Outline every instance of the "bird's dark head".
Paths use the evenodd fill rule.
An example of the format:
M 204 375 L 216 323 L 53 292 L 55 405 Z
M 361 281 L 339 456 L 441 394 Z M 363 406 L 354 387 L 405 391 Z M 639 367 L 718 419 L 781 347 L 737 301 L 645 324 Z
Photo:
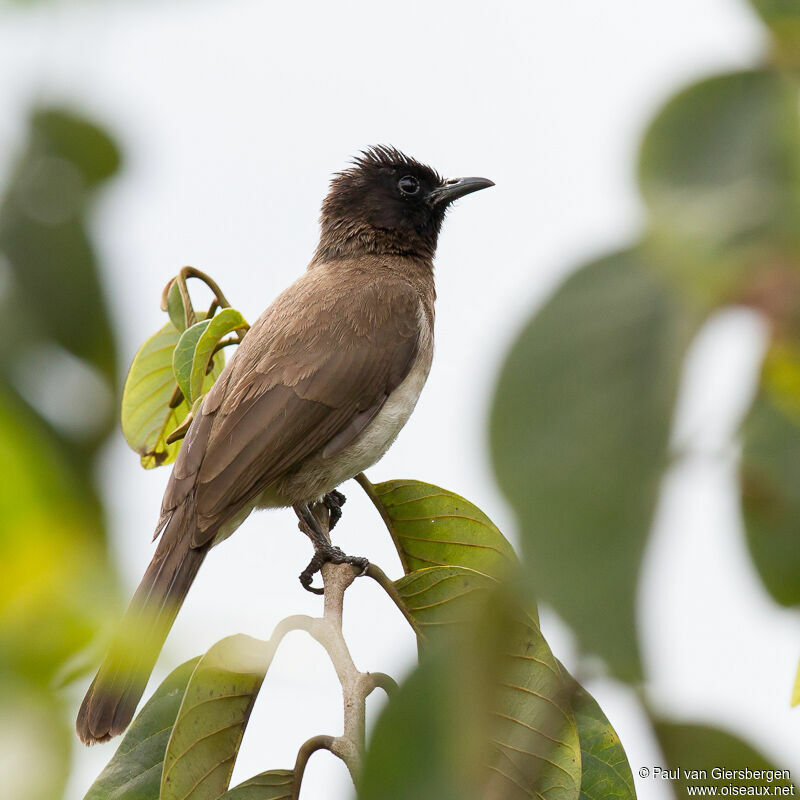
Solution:
M 323 204 L 321 220 L 322 234 L 318 255 L 329 258 L 364 251 L 405 255 L 427 259 L 433 259 L 440 229 L 447 209 L 454 200 L 467 194 L 495 184 L 483 178 L 444 179 L 436 171 L 390 147 L 378 146 L 365 151 L 355 159 L 352 167 L 334 176 L 329 193 Z

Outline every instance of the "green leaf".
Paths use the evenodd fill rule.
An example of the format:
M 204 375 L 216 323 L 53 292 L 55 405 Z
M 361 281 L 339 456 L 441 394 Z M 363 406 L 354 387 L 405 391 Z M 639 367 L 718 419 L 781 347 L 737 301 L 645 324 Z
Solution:
M 517 559 L 512 547 L 492 522 L 482 511 L 459 495 L 433 485 L 413 480 L 395 480 L 377 484 L 362 484 L 384 520 L 400 556 L 405 573 L 426 567 L 450 565 L 469 567 L 493 578 L 502 578 L 516 565 Z
M 0 334 L 12 344 L 11 358 L 21 349 L 20 328 L 7 328 L 5 324 L 7 309 L 24 327 L 26 343 L 42 340 L 56 344 L 97 368 L 113 384 L 116 378 L 115 340 L 99 276 L 100 271 L 87 228 L 94 190 L 117 171 L 121 160 L 115 144 L 106 131 L 73 112 L 54 108 L 37 109 L 30 117 L 30 139 L 14 168 L 0 210 L 0 250 L 9 269 L 10 280 L 0 300 Z M 113 420 L 109 417 L 103 436 L 110 430 Z
M 358 782 L 358 800 L 418 800 L 423 797 L 439 800 L 479 800 L 477 787 L 483 776 L 477 765 L 485 763 L 485 755 L 475 734 L 474 707 L 480 700 L 463 685 L 464 679 L 457 671 L 456 653 L 444 647 L 439 647 L 428 654 L 393 695 L 378 719 L 368 745 L 363 770 Z
M 140 712 L 128 730 L 113 757 L 86 794 L 85 800 L 159 800 L 162 768 L 167 744 L 188 683 L 200 659 L 198 656 L 176 668 L 161 684 Z
M 581 779 L 580 746 L 575 721 L 568 704 L 569 696 L 555 658 L 537 626 L 527 620 L 512 623 L 503 651 L 499 669 L 498 689 L 490 706 L 490 713 L 494 719 L 491 742 L 495 748 L 489 763 L 503 788 L 503 798 L 530 797 L 536 793 L 551 799 L 577 797 Z
M 360 797 L 464 797 L 482 782 L 506 797 L 529 797 L 534 788 L 546 797 L 577 798 L 580 770 L 577 732 L 564 700 L 565 687 L 556 662 L 538 628 L 538 620 L 517 609 L 514 620 L 498 626 L 493 618 L 491 635 L 484 637 L 472 667 L 468 654 L 456 654 L 457 646 L 444 648 L 450 656 L 437 655 L 440 647 L 459 638 L 459 631 L 474 628 L 481 609 L 491 606 L 503 580 L 510 579 L 518 564 L 513 549 L 487 516 L 464 498 L 435 486 L 414 481 L 392 481 L 372 486 L 366 479 L 360 480 L 390 530 L 407 575 L 395 582 L 399 595 L 435 653 L 386 711 L 389 719 L 381 734 L 377 729 Z M 478 676 L 487 657 L 494 662 L 490 676 Z M 412 764 L 424 766 L 412 780 L 407 779 Z M 404 754 L 402 764 L 388 763 L 396 752 Z M 494 641 L 495 651 L 488 642 L 501 630 L 505 634 Z M 452 685 L 461 687 L 453 696 Z
M 224 794 L 219 800 L 290 800 L 294 784 L 294 772 L 290 770 L 272 770 L 260 774 L 238 785 Z
M 204 381 L 214 349 L 225 335 L 233 331 L 246 328 L 247 324 L 239 312 L 227 307 L 210 319 L 202 320 L 184 331 L 181 335 L 173 355 L 173 369 L 175 377 L 185 397 L 192 403 L 202 394 Z
M 189 383 L 189 401 L 194 402 L 203 392 L 203 386 L 208 367 L 216 346 L 227 334 L 237 330 L 246 329 L 248 326 L 241 313 L 231 308 L 225 308 L 213 317 L 201 333 L 196 345 L 192 361 Z
M 179 284 L 177 280 L 173 280 L 169 287 L 167 294 L 167 312 L 174 327 L 180 332 L 186 331 L 186 311 L 181 293 Z
M 553 800 L 577 800 L 580 782 L 580 754 L 577 730 L 568 705 L 567 691 L 557 663 L 535 624 L 517 609 L 512 616 L 498 606 L 496 592 L 485 592 L 476 587 L 498 585 L 494 580 L 470 571 L 447 567 L 433 567 L 412 574 L 399 583 L 418 599 L 413 614 L 430 626 L 442 622 L 439 633 L 424 652 L 422 662 L 392 698 L 377 723 L 368 751 L 359 793 L 360 800 L 403 800 L 425 796 L 449 800 L 495 796 L 510 800 L 541 796 Z M 471 604 L 473 609 L 458 620 L 472 619 L 472 625 L 453 625 L 451 603 Z M 473 583 L 463 586 L 462 579 L 470 572 Z
M 274 644 L 242 635 L 224 638 L 212 647 L 200 660 L 187 687 L 167 748 L 161 780 L 161 800 L 216 800 L 227 790 L 235 761 L 249 716 L 275 650 Z
M 642 146 L 639 169 L 641 189 L 650 209 L 653 228 L 664 237 L 698 250 L 711 259 L 729 249 L 775 239 L 798 244 L 796 218 L 800 207 L 800 126 L 797 113 L 797 84 L 777 71 L 763 70 L 719 76 L 694 84 L 669 102 L 650 126 Z M 676 259 L 674 267 L 680 269 L 680 259 Z
M 594 698 L 570 676 L 566 678 L 570 689 L 569 700 L 577 727 L 580 742 L 582 770 L 580 800 L 635 800 L 636 793 L 629 763 L 620 739 Z M 562 674 L 569 676 L 562 664 Z
M 525 564 L 539 597 L 550 602 L 574 629 L 584 649 L 603 655 L 619 678 L 634 681 L 641 677 L 634 611 L 640 561 L 653 516 L 663 470 L 666 465 L 670 427 L 682 360 L 693 327 L 682 304 L 650 270 L 639 251 L 611 255 L 574 273 L 523 329 L 503 366 L 491 414 L 491 450 L 496 475 L 519 520 Z
M 775 385 L 787 371 L 791 374 L 798 372 L 794 362 L 781 359 L 774 347 L 764 374 L 767 385 L 758 395 L 745 421 L 742 433 L 743 443 L 740 470 L 742 506 L 748 544 L 753 561 L 766 588 L 777 602 L 787 606 L 800 605 L 800 549 L 798 545 L 800 509 L 800 416 L 796 411 L 800 405 L 800 396 L 784 395 L 783 388 Z
M 191 385 L 194 360 L 198 344 L 203 334 L 211 323 L 211 319 L 203 319 L 185 330 L 181 333 L 172 355 L 172 369 L 174 377 L 186 400 L 192 403 Z
M 395 582 L 401 598 L 423 633 L 427 635 L 448 626 L 469 623 L 477 601 L 491 592 L 497 581 L 477 571 L 462 567 L 429 567 L 412 572 Z
M 169 403 L 176 385 L 173 370 L 173 353 L 181 335 L 170 321 L 143 344 L 134 358 L 124 386 L 121 415 L 122 430 L 128 444 L 140 455 L 142 465 L 147 469 L 174 462 L 180 447 L 180 441 L 167 445 L 166 439 L 184 420 L 190 410 L 185 398 L 176 408 L 170 408 Z M 224 354 L 218 353 L 214 358 L 214 367 L 205 379 L 204 390 L 208 392 L 224 366 Z
M 680 777 L 670 782 L 680 800 L 691 797 L 687 787 L 703 786 L 716 787 L 718 793 L 723 786 L 758 787 L 769 787 L 773 793 L 779 788 L 792 786 L 788 770 L 783 774 L 773 775 L 773 780 L 769 780 L 762 775 L 756 778 L 734 776 L 715 778 L 711 771 L 716 767 L 731 770 L 770 771 L 774 773 L 778 769 L 750 745 L 732 734 L 710 726 L 690 724 L 681 724 L 655 720 L 654 725 L 659 742 L 669 768 L 679 770 Z M 705 776 L 690 774 L 694 770 L 705 771 Z M 658 780 L 659 776 L 654 771 L 651 780 Z M 797 792 L 793 787 L 792 794 Z

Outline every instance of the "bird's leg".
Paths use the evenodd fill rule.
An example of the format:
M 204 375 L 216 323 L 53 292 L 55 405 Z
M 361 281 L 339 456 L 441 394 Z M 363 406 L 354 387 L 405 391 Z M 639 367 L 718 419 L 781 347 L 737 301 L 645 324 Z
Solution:
M 314 547 L 314 555 L 306 568 L 299 576 L 301 584 L 306 590 L 316 594 L 321 594 L 325 590 L 312 586 L 313 577 L 322 567 L 326 563 L 332 563 L 339 564 L 346 563 L 360 568 L 360 574 L 364 575 L 370 564 L 366 558 L 346 555 L 340 548 L 332 545 L 328 535 L 314 513 L 310 504 L 297 504 L 292 506 L 300 521 L 300 527 L 310 538 Z M 327 512 L 332 516 L 333 512 Z
M 342 507 L 346 501 L 346 497 L 340 492 L 334 489 L 323 497 L 322 502 L 328 510 L 330 519 L 329 527 L 329 531 L 332 531 L 342 516 Z

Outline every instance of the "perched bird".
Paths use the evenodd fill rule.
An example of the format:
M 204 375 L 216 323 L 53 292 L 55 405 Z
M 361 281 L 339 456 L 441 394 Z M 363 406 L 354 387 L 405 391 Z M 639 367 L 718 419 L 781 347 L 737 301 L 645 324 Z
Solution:
M 435 290 L 432 267 L 439 233 L 448 206 L 456 199 L 494 184 L 485 178 L 442 179 L 434 170 L 386 146 L 366 150 L 349 169 L 335 175 L 322 207 L 320 241 L 307 271 L 275 300 L 250 329 L 203 402 L 189 428 L 167 486 L 156 531 L 161 539 L 109 650 L 84 699 L 77 718 L 77 733 L 85 744 L 104 741 L 122 732 L 131 720 L 168 631 L 209 549 L 232 533 L 254 508 L 291 506 L 312 536 L 316 555 L 300 580 L 309 589 L 312 575 L 326 560 L 367 566 L 366 559 L 350 558 L 330 544 L 310 509 L 322 497 L 335 513 L 343 500 L 336 487 L 375 463 L 388 449 L 414 409 L 432 362 Z

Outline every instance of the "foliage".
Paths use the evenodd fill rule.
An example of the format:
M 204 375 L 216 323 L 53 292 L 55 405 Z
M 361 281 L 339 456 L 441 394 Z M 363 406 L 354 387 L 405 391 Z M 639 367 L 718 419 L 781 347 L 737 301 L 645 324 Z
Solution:
M 19 763 L 37 764 L 6 779 L 4 790 L 22 800 L 58 797 L 64 786 L 72 744 L 71 713 L 60 693 L 52 690 L 88 668 L 87 647 L 108 625 L 107 615 L 116 605 L 114 572 L 107 556 L 105 523 L 92 472 L 115 419 L 111 413 L 116 376 L 115 343 L 101 286 L 96 256 L 88 232 L 92 203 L 104 183 L 118 170 L 120 157 L 110 135 L 86 119 L 64 109 L 39 108 L 31 114 L 26 141 L 14 163 L 0 207 L 0 472 L 0 692 L 3 696 L 0 737 L 14 746 Z
M 777 602 L 794 609 L 800 602 L 800 558 L 795 540 L 800 498 L 793 479 L 800 456 L 800 139 L 796 82 L 800 59 L 800 11 L 789 0 L 751 0 L 772 36 L 768 61 L 752 70 L 709 78 L 677 94 L 654 119 L 640 148 L 639 181 L 648 221 L 640 241 L 577 270 L 529 320 L 507 357 L 494 400 L 490 431 L 494 471 L 520 522 L 520 557 L 489 518 L 467 500 L 445 489 L 409 479 L 373 485 L 359 476 L 400 556 L 405 575 L 392 582 L 374 565 L 369 573 L 387 592 L 417 633 L 421 662 L 392 696 L 366 747 L 363 721 L 365 696 L 376 687 L 391 689 L 391 679 L 358 672 L 342 655 L 341 604 L 351 577 L 343 565 L 327 571 L 325 617 L 285 619 L 267 641 L 232 635 L 169 674 L 137 716 L 112 759 L 88 792 L 86 800 L 274 800 L 298 797 L 307 759 L 325 747 L 347 763 L 361 798 L 521 798 L 630 800 L 637 795 L 622 743 L 597 702 L 559 663 L 541 632 L 534 593 L 555 608 L 576 634 L 583 657 L 600 657 L 615 677 L 646 695 L 646 680 L 636 636 L 638 572 L 671 453 L 670 429 L 684 357 L 698 328 L 717 310 L 739 303 L 759 311 L 770 324 L 771 339 L 756 397 L 741 430 L 741 502 L 748 547 L 766 589 Z M 109 410 L 117 376 L 114 341 L 87 227 L 91 200 L 119 167 L 119 153 L 108 135 L 85 119 L 55 108 L 32 114 L 28 142 L 10 176 L 0 213 L 0 443 L 3 573 L 0 577 L 0 734 L 22 717 L 39 766 L 30 786 L 6 788 L 25 800 L 58 796 L 64 785 L 70 746 L 65 704 L 48 689 L 84 670 L 79 651 L 97 638 L 117 597 L 106 551 L 102 509 L 90 476 L 114 422 Z M 169 319 L 137 352 L 123 389 L 121 421 L 124 436 L 147 469 L 174 462 L 195 410 L 224 367 L 224 348 L 240 343 L 248 326 L 210 277 L 187 266 L 166 286 L 161 304 Z M 314 738 L 304 745 L 293 768 L 268 770 L 232 788 L 231 775 L 253 705 L 284 633 L 302 628 L 327 647 L 346 693 L 344 735 Z M 774 769 L 758 750 L 733 735 L 702 724 L 667 721 L 644 705 L 668 766 Z M 78 399 L 30 376 L 35 362 L 84 371 L 87 396 Z M 187 279 L 202 279 L 215 297 L 207 311 L 193 309 Z M 88 411 L 80 425 L 73 424 L 76 403 Z M 685 779 L 673 788 L 688 797 Z
M 678 381 L 692 336 L 712 314 L 732 304 L 744 304 L 763 314 L 772 334 L 757 396 L 742 428 L 741 491 L 744 525 L 752 558 L 768 592 L 782 605 L 800 605 L 800 561 L 797 543 L 800 497 L 795 483 L 800 454 L 800 129 L 797 75 L 784 67 L 800 64 L 797 4 L 756 0 L 754 4 L 775 35 L 770 62 L 750 71 L 712 77 L 680 91 L 655 118 L 644 136 L 639 162 L 639 183 L 648 214 L 644 237 L 628 249 L 580 267 L 529 320 L 512 347 L 501 372 L 491 416 L 491 446 L 496 475 L 518 518 L 525 557 L 541 599 L 551 604 L 575 632 L 584 656 L 600 656 L 615 676 L 639 689 L 646 679 L 639 656 L 636 630 L 639 572 L 666 468 L 680 456 L 669 448 Z M 709 767 L 755 759 L 749 747 L 721 730 L 652 720 L 669 763 Z
M 571 800 L 599 785 L 613 797 L 633 798 L 631 773 L 617 735 L 592 698 L 568 676 L 552 654 L 539 629 L 537 614 L 513 578 L 519 565 L 508 542 L 483 512 L 461 497 L 438 487 L 414 481 L 393 481 L 373 486 L 363 475 L 359 478 L 396 543 L 407 574 L 393 583 L 392 596 L 415 626 L 423 651 L 420 666 L 391 700 L 370 742 L 358 793 L 364 799 L 430 796 L 464 798 L 498 791 L 497 797 L 530 797 L 535 791 L 550 797 Z M 272 798 L 299 788 L 303 768 L 268 772 L 229 790 L 229 779 L 249 713 L 285 628 L 264 642 L 241 636 L 223 640 L 198 661 L 183 666 L 167 678 L 135 720 L 111 762 L 87 795 L 87 800 L 101 797 L 182 800 L 186 797 Z M 289 618 L 286 624 L 305 628 L 324 643 L 329 642 L 314 624 Z M 148 742 L 148 751 L 137 749 L 140 742 Z

